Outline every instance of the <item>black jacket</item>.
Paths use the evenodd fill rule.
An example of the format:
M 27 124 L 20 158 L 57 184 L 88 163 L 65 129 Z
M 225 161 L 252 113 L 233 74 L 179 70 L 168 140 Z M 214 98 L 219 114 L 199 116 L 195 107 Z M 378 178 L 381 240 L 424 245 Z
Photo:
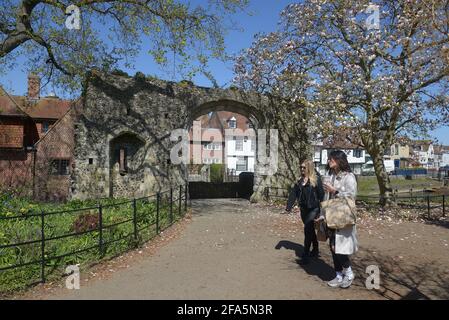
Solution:
M 286 210 L 290 211 L 294 205 L 297 200 L 301 209 L 312 209 L 320 207 L 320 202 L 322 202 L 324 198 L 324 191 L 322 183 L 320 176 L 317 176 L 317 185 L 314 187 L 312 187 L 309 181 L 305 186 L 302 185 L 303 179 L 302 177 L 294 186 L 294 187 L 290 193 L 287 203 Z

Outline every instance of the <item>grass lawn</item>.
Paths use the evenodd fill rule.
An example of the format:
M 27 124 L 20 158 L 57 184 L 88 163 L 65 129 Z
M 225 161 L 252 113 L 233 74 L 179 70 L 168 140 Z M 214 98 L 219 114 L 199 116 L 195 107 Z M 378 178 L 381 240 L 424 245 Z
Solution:
M 414 191 L 420 191 L 426 188 L 441 187 L 443 182 L 426 177 L 408 180 L 391 177 L 390 179 L 393 189 L 398 189 L 398 191 L 409 191 L 411 188 Z M 358 195 L 365 195 L 379 194 L 379 189 L 376 177 L 358 177 Z

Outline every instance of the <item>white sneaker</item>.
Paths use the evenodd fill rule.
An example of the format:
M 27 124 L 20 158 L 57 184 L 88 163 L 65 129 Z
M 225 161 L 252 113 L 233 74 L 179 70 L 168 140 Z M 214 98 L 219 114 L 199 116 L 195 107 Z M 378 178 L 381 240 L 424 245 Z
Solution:
M 334 279 L 328 282 L 327 281 L 328 286 L 336 288 L 334 287 L 340 287 L 343 282 L 343 278 L 338 276 L 337 275 Z
M 344 277 L 341 283 L 340 282 L 340 287 L 343 288 L 349 288 L 351 285 L 354 279 L 354 274 L 352 272 L 349 274 L 344 276 Z

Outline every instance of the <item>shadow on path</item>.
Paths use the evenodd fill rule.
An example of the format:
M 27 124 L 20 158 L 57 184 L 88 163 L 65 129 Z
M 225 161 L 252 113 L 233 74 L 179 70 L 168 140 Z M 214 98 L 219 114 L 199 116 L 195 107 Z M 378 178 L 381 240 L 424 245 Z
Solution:
M 296 262 L 306 273 L 310 275 L 319 277 L 323 281 L 328 281 L 332 280 L 335 276 L 335 272 L 333 267 L 328 264 L 323 260 L 319 258 L 310 258 L 309 263 L 305 264 L 301 264 L 301 256 L 304 251 L 303 245 L 293 242 L 286 240 L 281 240 L 274 248 L 278 250 L 284 248 L 288 250 L 294 250 L 296 257 Z
M 411 261 L 405 261 L 384 254 L 380 255 L 368 250 L 363 250 L 363 252 L 356 257 L 353 262 L 353 268 L 357 274 L 369 276 L 365 272 L 366 266 L 373 265 L 378 266 L 380 271 L 380 289 L 374 290 L 377 294 L 386 299 L 416 300 L 445 299 L 449 299 L 449 273 L 446 266 L 442 266 L 438 261 L 434 261 L 424 264 Z

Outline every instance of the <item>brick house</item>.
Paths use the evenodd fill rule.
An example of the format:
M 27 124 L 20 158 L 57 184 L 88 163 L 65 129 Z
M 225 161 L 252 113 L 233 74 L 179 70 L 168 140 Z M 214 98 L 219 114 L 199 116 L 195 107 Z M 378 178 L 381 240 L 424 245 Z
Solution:
M 27 96 L 12 96 L 0 88 L 0 189 L 12 189 L 20 194 L 33 195 L 40 199 L 65 199 L 68 195 L 70 165 L 72 164 L 74 139 L 73 128 L 75 110 L 73 101 L 59 99 L 55 96 L 40 97 L 40 79 L 32 73 L 28 78 L 28 91 Z
M 189 179 L 197 179 L 198 170 L 205 167 L 194 163 L 194 156 L 198 157 L 195 161 L 201 161 L 201 163 L 207 165 L 215 163 L 220 164 L 225 164 L 225 170 L 230 175 L 237 175 L 242 172 L 254 172 L 255 165 L 256 145 L 256 139 L 252 124 L 247 117 L 237 113 L 226 111 L 219 111 L 206 114 L 201 116 L 195 120 L 193 127 L 190 131 L 190 174 Z M 200 146 L 193 148 L 193 130 L 199 130 L 195 133 L 195 137 L 201 140 Z

